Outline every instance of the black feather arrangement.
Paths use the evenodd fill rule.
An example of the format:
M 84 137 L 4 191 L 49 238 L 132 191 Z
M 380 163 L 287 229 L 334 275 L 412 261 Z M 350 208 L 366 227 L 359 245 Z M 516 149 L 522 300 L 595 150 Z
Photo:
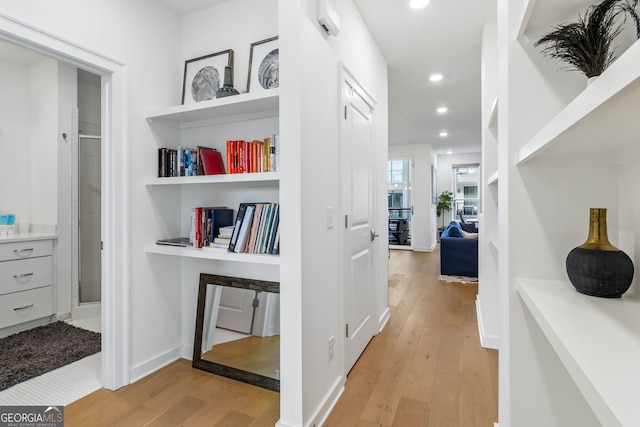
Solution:
M 542 53 L 546 56 L 558 59 L 568 64 L 567 69 L 581 72 L 588 77 L 599 76 L 615 59 L 615 53 L 612 47 L 613 40 L 620 34 L 628 18 L 635 27 L 636 37 L 640 39 L 640 19 L 636 11 L 638 0 L 605 0 L 600 3 L 589 7 L 583 16 L 579 16 L 578 22 L 558 25 L 554 27 L 553 31 L 539 39 L 533 46 L 543 46 Z

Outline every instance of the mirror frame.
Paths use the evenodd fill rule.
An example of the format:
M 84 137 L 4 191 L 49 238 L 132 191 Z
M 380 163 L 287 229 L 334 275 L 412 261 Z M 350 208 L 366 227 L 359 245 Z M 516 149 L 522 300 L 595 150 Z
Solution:
M 197 304 L 196 321 L 192 367 L 267 389 L 278 392 L 280 391 L 280 380 L 240 369 L 231 367 L 202 359 L 202 348 L 206 295 L 208 285 L 214 285 L 254 290 L 262 292 L 269 292 L 279 294 L 279 282 L 275 282 L 233 277 L 201 273 L 199 281 L 198 300 Z

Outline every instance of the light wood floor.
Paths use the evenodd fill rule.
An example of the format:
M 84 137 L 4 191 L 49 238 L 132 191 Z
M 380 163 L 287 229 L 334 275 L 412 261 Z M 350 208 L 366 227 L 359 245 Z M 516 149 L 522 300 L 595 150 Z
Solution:
M 498 404 L 498 352 L 480 347 L 475 306 L 477 285 L 441 282 L 437 280 L 439 273 L 439 252 L 419 253 L 398 250 L 391 253 L 389 298 L 392 314 L 384 330 L 373 339 L 348 376 L 345 391 L 326 422 L 325 427 L 344 426 L 396 426 L 403 427 L 424 426 L 434 427 L 453 426 L 492 427 L 497 420 Z
M 414 253 L 410 251 L 391 251 L 389 299 L 392 315 L 384 330 L 374 338 L 349 374 L 345 391 L 324 426 L 397 426 L 401 427 L 428 426 L 434 427 L 453 426 L 492 427 L 497 418 L 497 351 L 480 348 L 475 309 L 476 285 L 438 282 L 439 253 Z M 65 427 L 84 426 L 239 426 L 273 426 L 279 417 L 279 394 L 190 368 L 190 361 L 180 360 L 133 384 L 114 392 L 100 390 L 65 407 Z
M 215 345 L 212 350 L 202 354 L 202 359 L 273 378 L 279 378 L 280 362 L 279 352 L 280 338 L 278 335 L 269 337 L 260 337 L 252 336 Z

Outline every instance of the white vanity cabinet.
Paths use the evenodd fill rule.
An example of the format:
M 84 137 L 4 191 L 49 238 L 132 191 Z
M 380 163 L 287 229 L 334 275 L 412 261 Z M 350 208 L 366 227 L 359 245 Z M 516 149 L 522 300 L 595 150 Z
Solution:
M 53 243 L 54 237 L 25 235 L 25 237 L 6 238 L 0 240 L 0 336 L 12 332 L 9 327 L 49 317 L 55 313 L 53 269 Z

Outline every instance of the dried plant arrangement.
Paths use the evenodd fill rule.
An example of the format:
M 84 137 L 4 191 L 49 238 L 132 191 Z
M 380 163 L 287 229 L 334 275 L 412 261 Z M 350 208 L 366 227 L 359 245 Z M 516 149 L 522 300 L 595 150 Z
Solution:
M 554 27 L 553 31 L 540 38 L 533 46 L 544 46 L 542 52 L 545 56 L 558 59 L 568 64 L 567 69 L 581 72 L 589 78 L 600 75 L 615 59 L 615 52 L 612 48 L 613 41 L 622 31 L 627 20 L 630 19 L 635 27 L 636 37 L 640 39 L 640 19 L 636 11 L 638 0 L 605 0 L 600 3 L 589 7 L 583 16 L 579 16 L 578 22 L 558 25 Z

